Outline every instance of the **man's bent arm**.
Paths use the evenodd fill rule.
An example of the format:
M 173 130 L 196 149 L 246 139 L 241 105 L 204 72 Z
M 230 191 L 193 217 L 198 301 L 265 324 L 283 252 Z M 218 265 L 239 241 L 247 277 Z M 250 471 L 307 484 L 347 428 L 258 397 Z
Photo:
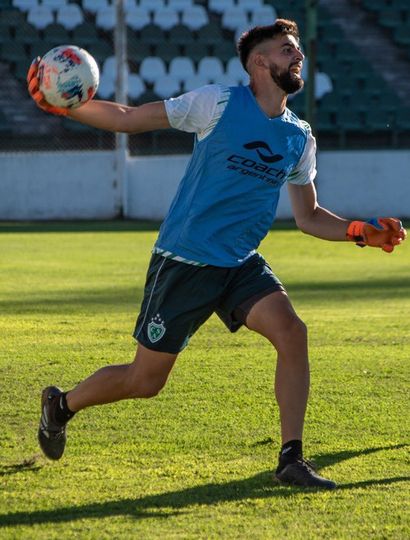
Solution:
M 164 103 L 162 101 L 147 103 L 137 107 L 132 107 L 113 102 L 98 100 L 93 100 L 75 109 L 70 109 L 67 115 L 71 119 L 96 128 L 115 132 L 134 133 L 139 133 L 161 129 L 166 129 L 171 127 L 169 123 Z
M 340 241 L 346 240 L 346 232 L 350 221 L 342 218 L 319 206 L 317 202 L 316 190 L 313 183 L 305 185 L 299 185 L 288 183 L 288 190 L 296 223 L 299 229 L 305 233 L 325 240 Z

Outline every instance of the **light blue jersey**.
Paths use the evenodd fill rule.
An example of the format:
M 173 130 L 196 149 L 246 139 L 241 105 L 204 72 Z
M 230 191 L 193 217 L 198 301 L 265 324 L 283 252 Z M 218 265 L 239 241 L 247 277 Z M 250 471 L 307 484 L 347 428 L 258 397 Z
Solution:
M 281 187 L 292 175 L 303 154 L 310 131 L 309 125 L 300 120 L 288 109 L 279 117 L 269 118 L 259 106 L 249 87 L 232 87 L 230 92 L 229 102 L 217 124 L 209 135 L 195 143 L 194 150 L 169 211 L 161 227 L 155 249 L 171 253 L 178 258 L 221 267 L 233 267 L 241 265 L 256 249 L 267 233 L 275 217 Z

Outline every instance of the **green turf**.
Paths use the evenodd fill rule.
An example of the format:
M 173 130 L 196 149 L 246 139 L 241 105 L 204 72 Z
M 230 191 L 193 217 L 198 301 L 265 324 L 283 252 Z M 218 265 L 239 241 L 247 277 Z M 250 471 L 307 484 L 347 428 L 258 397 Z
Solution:
M 187 350 L 181 355 L 165 390 L 153 400 L 123 402 L 81 412 L 70 424 L 67 451 L 61 462 L 50 462 L 40 455 L 36 440 L 40 391 L 44 385 L 56 384 L 69 388 L 101 365 L 131 361 L 135 350 L 131 334 L 139 307 L 150 249 L 156 235 L 151 226 L 117 222 L 100 224 L 0 225 L 0 419 L 1 423 L 0 502 L 0 538 L 163 539 L 408 539 L 410 487 L 409 446 L 410 277 L 410 241 L 391 255 L 370 248 L 360 249 L 351 244 L 323 242 L 282 226 L 270 233 L 260 248 L 287 287 L 296 308 L 310 329 L 312 386 L 305 433 L 305 452 L 317 462 L 324 474 L 340 484 L 335 492 L 315 492 L 277 486 L 271 481 L 279 444 L 278 413 L 272 394 L 275 354 L 267 342 L 244 329 L 232 336 L 213 316 L 191 341 Z

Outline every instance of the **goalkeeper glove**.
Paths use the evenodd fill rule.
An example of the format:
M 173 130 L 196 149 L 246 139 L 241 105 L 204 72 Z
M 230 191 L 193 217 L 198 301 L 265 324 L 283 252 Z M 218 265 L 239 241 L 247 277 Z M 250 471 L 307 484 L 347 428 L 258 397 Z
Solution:
M 373 218 L 365 222 L 361 221 L 353 221 L 349 223 L 346 235 L 348 240 L 356 242 L 356 245 L 363 247 L 368 246 L 381 248 L 384 251 L 389 253 L 393 251 L 395 246 L 400 244 L 406 237 L 407 233 L 399 219 L 393 218 Z
M 31 64 L 27 74 L 28 92 L 39 108 L 45 111 L 56 115 L 65 116 L 67 115 L 69 109 L 60 107 L 53 106 L 47 102 L 45 98 L 43 93 L 39 90 L 38 68 L 40 60 L 40 57 L 36 57 Z

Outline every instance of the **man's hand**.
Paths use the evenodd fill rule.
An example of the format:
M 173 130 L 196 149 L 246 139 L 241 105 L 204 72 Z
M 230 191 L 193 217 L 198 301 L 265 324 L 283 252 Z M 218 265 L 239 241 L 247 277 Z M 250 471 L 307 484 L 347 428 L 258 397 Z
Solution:
M 384 251 L 389 253 L 393 251 L 395 246 L 399 245 L 406 238 L 407 234 L 406 230 L 404 229 L 400 220 L 395 218 L 373 218 L 366 222 L 360 221 L 351 221 L 347 229 L 347 239 L 354 242 L 361 247 L 368 246 L 381 248 Z
M 30 95 L 35 102 L 38 107 L 43 110 L 52 114 L 66 116 L 69 109 L 65 108 L 58 107 L 50 105 L 45 99 L 44 95 L 39 89 L 38 68 L 40 60 L 40 57 L 36 57 L 31 64 L 27 74 L 28 91 Z

